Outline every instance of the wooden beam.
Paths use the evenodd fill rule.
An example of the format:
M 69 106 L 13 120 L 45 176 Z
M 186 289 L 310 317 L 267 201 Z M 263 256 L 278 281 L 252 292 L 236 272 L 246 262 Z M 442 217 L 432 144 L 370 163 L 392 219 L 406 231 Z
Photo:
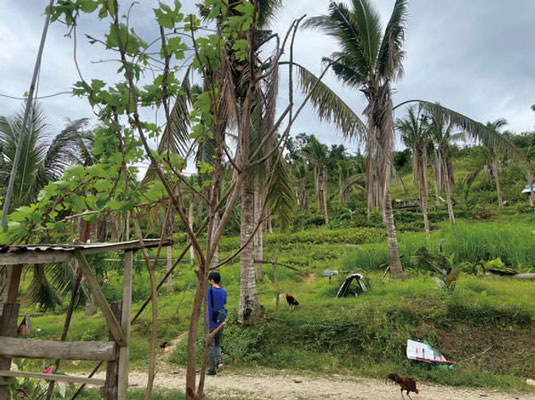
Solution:
M 0 316 L 0 335 L 14 337 L 17 333 L 17 325 L 18 313 L 20 305 L 18 304 L 5 303 L 3 306 L 3 310 Z M 2 382 L 0 382 L 0 400 L 6 400 L 8 397 L 7 384 L 8 380 L 2 378 Z M 0 370 L 9 370 L 11 366 L 11 358 L 9 357 L 4 358 L 0 357 Z
M 53 251 L 49 252 L 31 251 L 27 251 L 25 252 L 20 252 L 4 253 L 0 254 L 0 265 L 32 264 L 37 264 L 56 263 L 68 261 L 73 256 L 72 252 L 64 251 Z
M 0 337 L 0 357 L 44 359 L 87 360 L 110 361 L 115 359 L 116 342 L 65 342 L 38 340 L 23 339 L 10 337 Z
M 20 284 L 20 280 L 23 266 L 20 262 L 19 264 L 8 267 L 8 271 L 7 290 L 5 299 L 3 303 L 15 304 L 17 297 Z
M 117 400 L 126 400 L 126 397 L 128 385 L 128 370 L 129 360 L 130 338 L 130 327 L 132 296 L 133 268 L 133 251 L 125 252 L 123 280 L 122 307 L 121 322 L 121 327 L 124 333 L 125 333 L 127 345 L 119 349 L 118 376 L 118 385 Z
M 102 399 L 107 400 L 117 400 L 118 396 L 118 366 L 120 357 L 119 352 L 120 347 L 116 351 L 116 357 L 114 361 L 108 361 L 107 363 L 106 378 L 104 386 L 100 388 L 100 394 Z M 110 306 L 113 312 L 117 319 L 121 320 L 121 310 L 122 306 L 121 302 L 115 302 Z M 109 336 L 112 340 L 113 336 L 110 330 Z
M 75 255 L 84 274 L 87 283 L 93 295 L 96 302 L 101 309 L 112 333 L 119 346 L 126 346 L 126 338 L 122 330 L 105 297 L 91 268 L 86 259 L 80 250 L 76 250 Z
M 59 382 L 78 383 L 84 383 L 82 384 L 101 386 L 105 384 L 105 380 L 101 379 L 97 379 L 91 378 L 63 375 L 51 374 L 14 371 L 0 370 L 0 376 L 11 377 L 19 377 L 39 379 L 61 381 Z

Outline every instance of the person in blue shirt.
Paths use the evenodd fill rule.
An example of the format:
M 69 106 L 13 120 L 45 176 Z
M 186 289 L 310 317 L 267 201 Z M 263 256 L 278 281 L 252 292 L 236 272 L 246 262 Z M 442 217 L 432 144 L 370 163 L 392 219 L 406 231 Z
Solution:
M 211 286 L 208 290 L 208 305 L 209 331 L 212 332 L 224 322 L 218 319 L 216 313 L 224 309 L 227 301 L 227 293 L 225 289 L 221 288 L 221 277 L 219 272 L 214 271 L 209 274 L 208 279 Z M 221 350 L 221 344 L 223 336 L 223 328 L 221 328 L 215 335 L 209 346 L 209 370 L 206 375 L 216 375 L 216 371 L 222 369 L 223 365 L 223 360 Z

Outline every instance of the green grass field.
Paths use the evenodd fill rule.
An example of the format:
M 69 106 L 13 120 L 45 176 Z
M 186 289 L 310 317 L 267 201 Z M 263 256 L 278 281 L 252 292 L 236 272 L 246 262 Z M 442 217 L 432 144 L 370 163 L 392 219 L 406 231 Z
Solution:
M 401 281 L 382 280 L 383 270 L 379 267 L 386 261 L 387 251 L 381 232 L 373 228 L 330 230 L 319 229 L 289 236 L 275 235 L 266 237 L 265 258 L 272 259 L 277 248 L 280 252 L 280 262 L 298 267 L 299 273 L 279 266 L 278 273 L 281 293 L 290 292 L 302 305 L 290 312 L 282 296 L 280 310 L 276 312 L 272 267 L 264 267 L 267 276 L 258 285 L 259 298 L 265 309 L 265 321 L 254 326 L 244 327 L 235 322 L 239 293 L 239 265 L 237 261 L 222 268 L 223 283 L 229 294 L 229 324 L 225 331 L 224 351 L 229 369 L 271 368 L 315 374 L 345 374 L 380 378 L 394 370 L 426 381 L 458 386 L 487 387 L 505 389 L 529 389 L 525 383 L 526 378 L 535 378 L 532 362 L 535 358 L 535 337 L 532 333 L 535 326 L 535 283 L 494 276 L 476 276 L 462 272 L 453 294 L 438 287 L 434 277 L 409 261 L 415 250 L 424 245 L 436 254 L 440 243 L 448 254 L 453 254 L 457 264 L 468 266 L 477 261 L 494 266 L 498 257 L 503 265 L 525 272 L 533 271 L 535 238 L 531 228 L 532 217 L 505 215 L 490 221 L 461 221 L 453 228 L 439 221 L 440 228 L 427 241 L 422 233 L 408 232 L 400 234 L 400 251 L 408 279 Z M 193 265 L 183 262 L 174 275 L 174 291 L 168 294 L 160 290 L 158 340 L 168 340 L 186 332 L 196 278 Z M 405 356 L 405 345 L 408 338 L 427 341 L 441 351 L 448 359 L 459 362 L 451 370 L 441 370 L 422 363 L 408 361 Z M 135 369 L 146 369 L 151 323 L 149 306 L 132 328 L 131 366 Z M 100 314 L 89 317 L 80 309 L 75 312 L 68 340 L 103 340 L 108 334 Z M 370 290 L 359 297 L 335 298 L 339 285 L 348 272 L 362 271 L 368 279 Z M 33 326 L 41 330 L 31 336 L 42 338 L 59 338 L 64 316 L 59 313 L 33 317 Z M 138 265 L 134 287 L 134 312 L 149 293 L 146 272 Z M 110 270 L 105 292 L 111 301 L 121 294 L 119 273 Z M 185 342 L 181 342 L 171 355 L 169 362 L 177 366 L 185 364 Z M 90 370 L 95 363 L 88 362 L 63 362 L 63 370 Z M 221 246 L 221 257 L 231 254 L 236 244 L 236 238 L 225 238 Z M 331 283 L 320 275 L 324 269 L 336 269 L 341 272 Z

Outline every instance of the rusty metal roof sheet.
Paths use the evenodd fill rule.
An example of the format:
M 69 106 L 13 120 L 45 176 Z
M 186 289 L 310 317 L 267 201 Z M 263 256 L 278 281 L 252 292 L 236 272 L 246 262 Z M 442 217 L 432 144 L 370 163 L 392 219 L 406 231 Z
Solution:
M 67 244 L 47 244 L 25 245 L 0 245 L 0 265 L 31 264 L 51 263 L 67 261 L 74 255 L 74 250 L 80 250 L 84 255 L 110 251 L 133 251 L 144 248 L 158 247 L 160 243 L 160 239 L 145 239 L 142 246 L 141 241 L 137 240 L 121 242 L 107 243 Z M 162 246 L 168 246 L 172 244 L 172 241 L 168 239 L 162 239 Z

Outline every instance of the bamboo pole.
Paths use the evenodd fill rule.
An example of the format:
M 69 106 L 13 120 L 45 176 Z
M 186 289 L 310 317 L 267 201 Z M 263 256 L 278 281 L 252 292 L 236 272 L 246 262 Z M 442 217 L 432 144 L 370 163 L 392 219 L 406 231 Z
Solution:
M 26 129 L 28 124 L 29 116 L 32 109 L 32 103 L 38 75 L 39 74 L 43 51 L 50 20 L 50 13 L 47 13 L 36 60 L 31 83 L 26 103 L 25 112 L 21 131 L 19 135 L 11 172 L 5 199 L 4 198 L 3 210 L 0 222 L 0 227 L 6 227 L 6 220 L 13 192 L 16 175 Z M 49 4 L 49 8 L 51 8 L 54 0 L 50 0 Z

